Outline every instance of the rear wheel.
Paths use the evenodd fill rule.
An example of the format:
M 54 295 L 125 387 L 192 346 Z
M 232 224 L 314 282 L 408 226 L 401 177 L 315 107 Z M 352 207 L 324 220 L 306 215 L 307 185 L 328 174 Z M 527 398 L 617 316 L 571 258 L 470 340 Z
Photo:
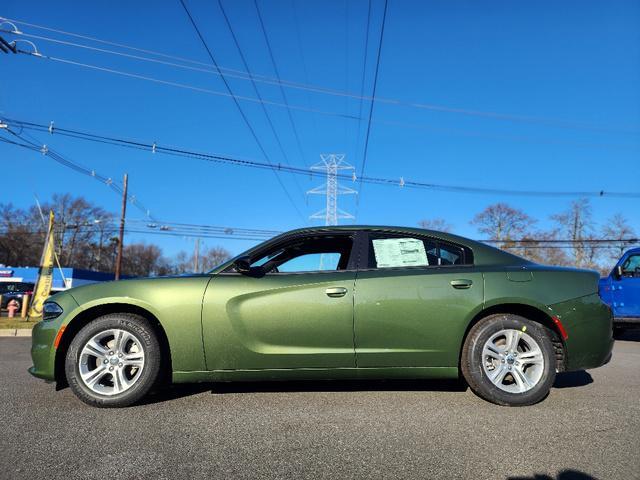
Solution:
M 462 372 L 471 389 L 479 396 L 493 403 L 509 406 L 522 406 L 537 403 L 547 396 L 555 379 L 556 369 L 556 354 L 552 343 L 550 334 L 544 326 L 520 316 L 509 314 L 500 314 L 487 317 L 472 327 L 465 341 L 461 361 Z
M 81 329 L 72 341 L 66 354 L 65 371 L 69 385 L 78 398 L 89 405 L 101 407 L 122 407 L 127 406 L 141 399 L 153 386 L 158 376 L 160 365 L 160 348 L 154 331 L 146 319 L 137 315 L 122 313 L 104 315 L 91 322 Z

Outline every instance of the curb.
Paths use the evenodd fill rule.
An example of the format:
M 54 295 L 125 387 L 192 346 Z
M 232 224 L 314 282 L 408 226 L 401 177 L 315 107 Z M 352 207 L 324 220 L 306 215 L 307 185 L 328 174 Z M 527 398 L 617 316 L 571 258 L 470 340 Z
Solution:
M 31 337 L 32 333 L 31 329 L 0 329 L 0 337 Z

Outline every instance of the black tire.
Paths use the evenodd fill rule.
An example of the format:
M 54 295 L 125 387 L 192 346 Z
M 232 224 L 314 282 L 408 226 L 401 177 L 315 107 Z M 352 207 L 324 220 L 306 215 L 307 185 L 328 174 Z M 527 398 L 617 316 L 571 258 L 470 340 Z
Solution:
M 557 364 L 556 352 L 551 339 L 553 334 L 543 325 L 514 314 L 494 314 L 483 319 L 473 326 L 466 337 L 461 356 L 461 369 L 464 377 L 472 390 L 483 399 L 496 404 L 506 406 L 525 406 L 537 403 L 544 399 L 548 394 L 555 380 Z M 525 332 L 539 345 L 544 361 L 541 376 L 532 388 L 521 393 L 514 393 L 502 390 L 490 380 L 483 366 L 483 358 L 482 351 L 486 343 L 499 332 L 506 329 L 510 329 Z M 505 380 L 506 384 L 511 377 L 509 371 Z
M 65 363 L 65 371 L 68 384 L 76 396 L 86 404 L 97 407 L 126 407 L 138 401 L 148 393 L 158 379 L 161 362 L 161 352 L 156 334 L 150 324 L 145 318 L 138 315 L 127 313 L 115 313 L 102 316 L 90 322 L 79 331 L 73 339 L 66 354 Z M 132 334 L 140 340 L 144 354 L 144 364 L 138 377 L 132 385 L 122 392 L 111 395 L 100 394 L 89 388 L 81 378 L 80 369 L 80 359 L 82 349 L 91 338 L 100 333 L 111 329 L 118 329 Z

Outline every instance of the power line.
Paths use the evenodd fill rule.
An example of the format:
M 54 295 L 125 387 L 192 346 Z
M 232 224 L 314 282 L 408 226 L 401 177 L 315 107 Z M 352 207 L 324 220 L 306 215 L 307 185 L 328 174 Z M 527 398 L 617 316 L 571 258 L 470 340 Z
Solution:
M 263 146 L 231 88 L 227 80 L 220 70 L 217 62 L 200 31 L 198 28 L 196 23 L 183 0 L 179 0 L 193 27 L 196 33 L 217 71 L 220 72 L 220 76 L 226 88 L 245 123 L 267 162 L 267 163 L 272 164 L 270 158 Z M 272 170 L 285 194 L 298 214 L 304 221 L 304 217 L 289 192 L 279 175 L 277 170 L 274 169 L 272 165 Z
M 263 229 L 197 224 L 174 222 L 151 223 L 145 219 L 128 219 L 128 224 L 138 225 L 133 227 L 139 231 L 144 227 L 153 231 L 192 234 L 194 229 L 206 233 L 230 236 L 251 236 L 271 238 L 286 232 L 279 230 Z M 512 248 L 514 244 L 524 245 L 523 248 L 530 248 L 537 245 L 545 249 L 545 245 L 555 245 L 564 244 L 568 245 L 579 244 L 595 245 L 600 244 L 616 244 L 625 243 L 630 244 L 640 242 L 640 238 L 630 237 L 626 238 L 596 238 L 574 239 L 525 238 L 504 240 L 488 239 L 477 239 L 476 241 L 489 244 L 510 244 L 506 248 Z M 45 233 L 46 231 L 40 222 L 13 223 L 5 221 L 0 223 L 0 228 L 8 229 L 12 228 L 37 227 L 34 231 Z M 87 221 L 82 223 L 66 224 L 66 229 L 99 229 L 96 222 Z M 115 231 L 119 228 L 116 223 L 109 223 L 111 230 Z M 103 226 L 102 230 L 110 230 Z
M 193 236 L 201 234 L 219 235 L 227 237 L 234 236 L 245 236 L 271 238 L 282 233 L 283 231 L 262 229 L 251 229 L 235 227 L 194 224 L 175 222 L 168 222 L 156 223 L 143 219 L 129 219 L 126 223 L 134 226 L 127 225 L 128 230 L 132 228 L 141 231 L 145 228 L 152 232 L 170 232 Z M 82 231 L 86 230 L 117 231 L 119 227 L 114 221 L 105 222 L 103 221 L 87 221 L 73 224 L 67 223 L 65 226 L 69 232 L 78 230 Z M 47 232 L 39 222 L 27 222 L 17 224 L 5 221 L 0 223 L 0 228 L 8 229 L 15 228 L 19 229 L 29 227 L 38 227 L 32 230 L 39 232 Z
M 253 78 L 252 73 L 242 49 L 237 38 L 234 30 L 223 6 L 222 0 L 218 0 L 218 4 L 226 24 L 234 42 L 246 71 L 251 81 L 254 91 L 260 102 L 264 114 L 281 152 L 284 159 L 287 164 L 291 165 L 289 158 L 282 144 L 280 137 L 277 132 L 257 86 Z M 302 189 L 296 179 L 296 185 L 301 195 L 303 195 Z
M 368 7 L 366 29 L 364 49 L 363 56 L 363 63 L 360 90 L 359 108 L 358 117 L 357 137 L 356 144 L 356 151 L 357 153 L 360 144 L 361 130 L 361 126 L 363 102 L 364 87 L 366 75 L 366 71 L 369 45 L 369 38 L 371 15 L 371 0 L 368 0 Z M 357 163 L 357 156 L 356 158 L 356 165 Z
M 581 197 L 640 198 L 640 192 L 592 191 L 563 191 L 515 190 L 496 188 L 489 188 L 442 184 L 418 181 L 402 178 L 389 178 L 365 176 L 359 178 L 363 183 L 398 187 L 473 194 L 482 194 L 539 197 Z M 63 128 L 56 126 L 54 134 L 95 142 L 182 157 L 186 157 L 204 161 L 261 169 L 274 169 L 273 165 L 253 160 L 241 159 L 223 155 L 192 151 L 185 148 L 164 147 L 158 144 L 101 135 Z M 310 177 L 321 177 L 319 173 L 304 168 L 286 165 L 280 165 L 276 168 L 281 172 Z M 3 119 L 6 123 L 38 131 L 45 131 L 49 129 L 47 125 L 8 119 Z M 338 173 L 338 179 L 353 181 L 353 176 Z
M 293 118 L 287 97 L 283 87 L 279 72 L 268 36 L 257 0 L 254 0 L 254 4 L 262 31 L 268 50 L 270 58 L 280 89 L 281 94 L 287 110 L 288 115 L 301 157 L 304 165 L 307 165 L 304 152 L 295 122 Z
M 111 178 L 100 174 L 94 170 L 85 167 L 78 163 L 68 159 L 46 145 L 42 144 L 38 145 L 39 140 L 34 138 L 34 141 L 23 138 L 22 134 L 7 128 L 7 132 L 26 143 L 14 142 L 4 138 L 0 137 L 1 141 L 32 150 L 40 153 L 52 159 L 56 162 L 79 173 L 92 178 L 104 184 L 119 195 L 123 194 L 123 188 L 115 181 Z M 134 195 L 128 195 L 127 198 L 132 204 L 146 215 L 149 219 L 154 220 L 154 218 L 146 207 L 140 203 Z
M 372 123 L 407 128 L 417 129 L 439 133 L 484 138 L 530 143 L 539 143 L 567 145 L 583 148 L 638 150 L 638 145 L 618 145 L 567 141 L 555 139 L 503 134 L 493 135 L 482 132 L 457 129 L 451 129 L 421 124 L 416 124 L 404 122 L 390 121 L 379 119 L 372 119 Z M 187 84 L 160 79 L 148 76 L 76 61 L 22 50 L 18 49 L 18 53 L 24 54 L 46 60 L 113 74 L 145 81 L 217 96 L 233 97 L 227 93 Z M 345 114 L 289 104 L 290 109 L 339 118 L 360 121 L 361 117 L 349 114 Z M 244 96 L 236 95 L 236 99 L 248 102 L 257 103 L 283 108 L 287 108 L 286 104 L 278 102 Z M 376 98 L 377 103 L 381 102 Z
M 220 233 L 212 232 L 205 232 L 196 234 L 187 230 L 154 230 L 125 227 L 125 233 L 207 238 L 252 241 L 264 241 L 285 232 L 265 230 L 257 230 L 252 234 L 248 233 L 224 232 Z M 640 242 L 639 238 L 625 238 L 621 239 L 607 239 L 563 240 L 547 241 L 548 245 L 526 245 L 531 242 L 546 242 L 542 240 L 529 239 L 519 240 L 511 240 L 516 245 L 509 245 L 507 249 L 568 249 L 575 248 L 575 244 L 589 244 L 589 248 L 609 249 L 617 248 L 622 244 L 632 245 Z M 16 224 L 10 225 L 6 224 L 0 224 L 0 235 L 14 234 L 27 235 L 44 235 L 47 231 L 40 229 L 23 229 L 32 224 Z M 102 232 L 115 234 L 119 228 L 114 224 L 109 228 L 100 229 L 90 224 L 67 225 L 70 234 L 74 232 L 85 233 Z M 482 243 L 495 243 L 495 240 L 475 240 Z M 229 230 L 231 227 L 215 227 Z
M 249 80 L 245 72 L 220 66 L 215 71 L 210 69 L 209 64 L 178 56 L 104 40 L 94 37 L 74 33 L 26 22 L 5 18 L 4 20 L 28 26 L 99 43 L 179 61 L 190 64 L 209 67 L 205 69 L 195 69 L 186 65 L 165 62 L 147 57 L 136 56 L 114 51 L 26 33 L 14 30 L 0 29 L 3 32 L 63 44 L 146 61 L 154 62 L 176 67 L 202 71 L 219 75 L 224 71 L 226 76 Z M 637 125 L 622 127 L 610 127 L 580 122 L 565 121 L 561 119 L 532 116 L 461 108 L 444 105 L 405 101 L 399 99 L 379 97 L 375 98 L 376 102 L 442 112 L 490 118 L 500 120 L 540 124 L 553 127 L 579 129 L 597 131 L 631 133 L 636 134 L 640 130 Z M 329 95 L 344 96 L 371 102 L 373 98 L 346 91 L 311 84 L 284 80 L 254 73 L 253 76 L 255 81 L 281 85 L 288 88 L 301 89 Z
M 296 5 L 296 0 L 291 0 L 292 9 L 295 27 L 296 36 L 304 78 L 305 83 L 309 85 L 309 77 L 302 43 L 302 37 L 300 29 L 300 22 Z M 305 96 L 308 108 L 312 110 L 312 104 L 308 89 Z M 315 115 L 311 115 L 315 133 L 317 137 L 318 127 L 317 121 Z
M 125 228 L 124 233 L 127 234 L 143 234 L 179 237 L 191 237 L 217 239 L 253 241 L 259 241 L 261 242 L 269 239 L 271 237 L 234 236 L 209 234 L 205 233 L 195 235 L 189 232 L 167 231 L 155 231 Z M 41 231 L 20 231 L 19 234 L 30 235 L 41 235 L 45 233 Z M 85 233 L 99 233 L 99 230 L 82 229 L 78 232 Z M 10 230 L 5 231 L 0 231 L 0 235 L 13 234 L 17 233 Z M 118 231 L 115 227 L 112 232 L 114 234 Z
M 362 193 L 362 179 L 364 175 L 366 166 L 372 118 L 375 102 L 378 78 L 382 47 L 383 43 L 388 3 L 388 0 L 385 0 L 381 28 L 377 53 L 376 64 L 372 92 L 372 98 L 369 111 L 367 128 L 366 131 L 364 151 L 360 172 L 360 185 L 359 189 L 361 195 Z

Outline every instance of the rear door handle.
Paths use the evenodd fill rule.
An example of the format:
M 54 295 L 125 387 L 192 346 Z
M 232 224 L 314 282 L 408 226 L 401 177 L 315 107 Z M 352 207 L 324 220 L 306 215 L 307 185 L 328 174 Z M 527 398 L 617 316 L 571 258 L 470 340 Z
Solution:
M 450 280 L 452 281 L 450 283 L 453 288 L 458 289 L 467 289 L 471 287 L 473 283 L 472 280 L 466 279 L 458 279 L 454 280 Z
M 340 297 L 344 296 L 347 292 L 347 288 L 341 287 L 330 287 L 325 290 L 326 295 L 330 297 Z

